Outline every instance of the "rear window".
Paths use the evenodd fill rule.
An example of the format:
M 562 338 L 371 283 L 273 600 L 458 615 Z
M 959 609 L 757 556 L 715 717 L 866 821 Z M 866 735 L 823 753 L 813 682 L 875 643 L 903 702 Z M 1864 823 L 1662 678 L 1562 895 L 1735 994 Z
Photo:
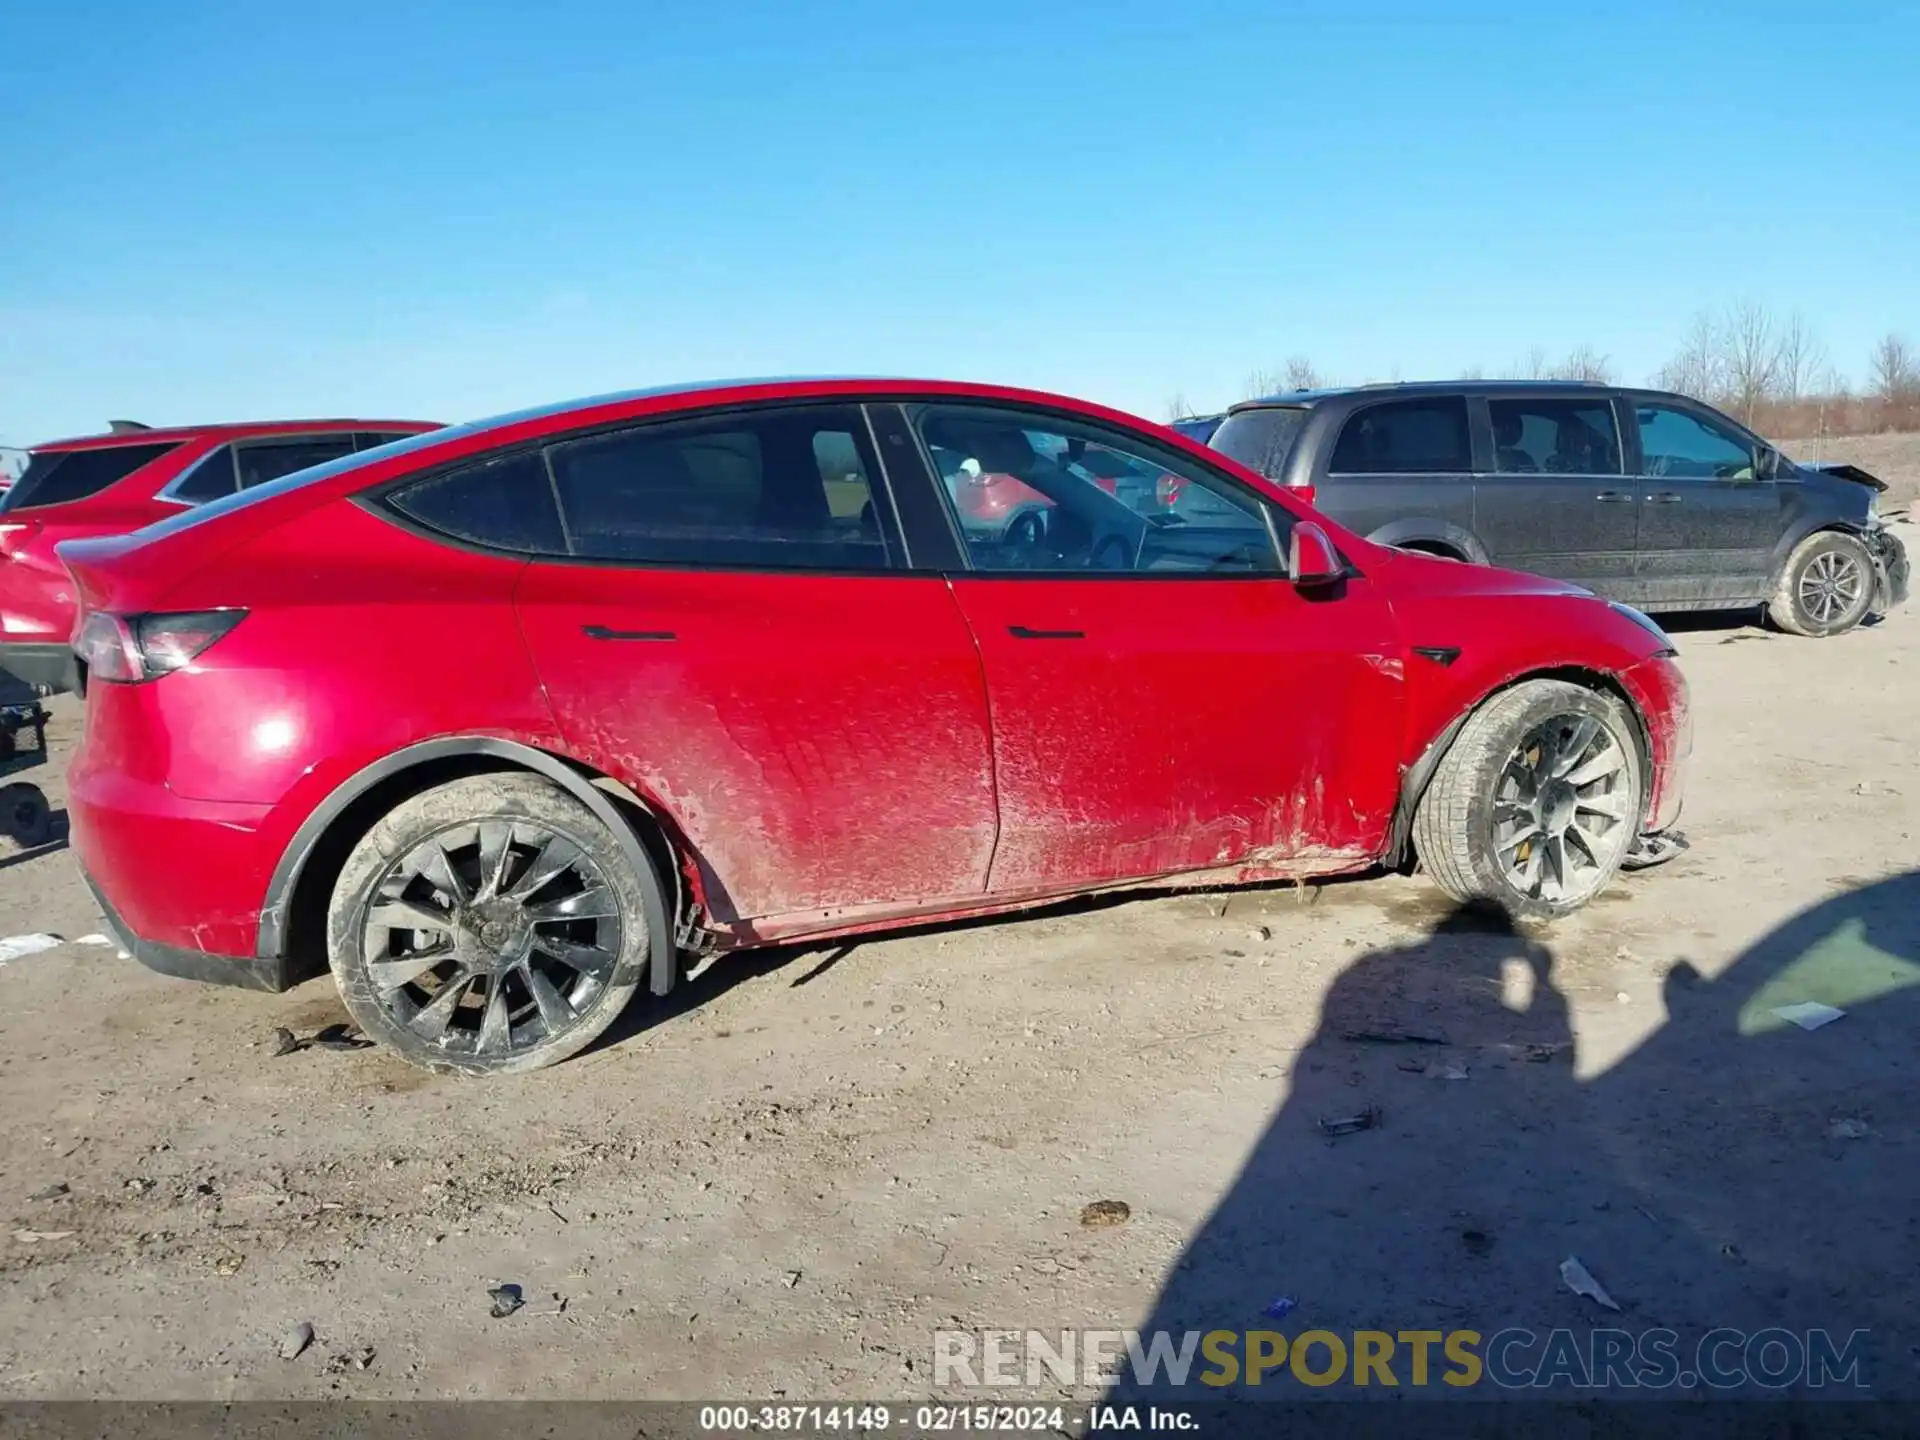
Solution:
M 236 447 L 240 489 L 246 490 L 304 469 L 354 454 L 354 441 L 348 433 L 329 436 L 246 444 Z
M 175 449 L 178 442 L 64 451 L 33 451 L 26 470 L 0 500 L 0 510 L 11 511 L 54 505 L 84 499 L 100 492 Z
M 1328 467 L 1331 474 L 1463 473 L 1472 469 L 1467 413 L 1464 398 L 1396 402 L 1367 407 L 1348 419 L 1335 446 Z
M 1237 411 L 1220 423 L 1209 441 L 1210 447 L 1269 479 L 1279 479 L 1287 457 L 1308 415 L 1305 407 L 1262 407 Z
M 389 505 L 416 522 L 454 538 L 520 553 L 565 554 L 568 549 L 544 459 L 538 451 L 481 462 L 406 485 L 388 496 Z

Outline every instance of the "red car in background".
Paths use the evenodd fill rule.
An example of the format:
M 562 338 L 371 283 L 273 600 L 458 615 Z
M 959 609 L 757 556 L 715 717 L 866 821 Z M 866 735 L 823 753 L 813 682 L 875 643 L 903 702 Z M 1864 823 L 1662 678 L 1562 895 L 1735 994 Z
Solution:
M 0 497 L 0 666 L 36 689 L 50 692 L 72 688 L 74 601 L 70 579 L 54 553 L 61 540 L 129 532 L 195 505 L 316 465 L 437 427 L 425 421 L 331 420 L 260 422 L 157 429 L 125 421 L 114 422 L 109 433 L 46 443 L 27 453 L 25 468 Z
M 414 1064 L 475 1074 L 522 1071 L 565 1058 L 603 1032 L 642 984 L 666 994 L 689 955 L 1021 908 L 1068 895 L 1150 884 L 1211 885 L 1420 865 L 1448 895 L 1543 919 L 1577 910 L 1678 816 L 1690 738 L 1686 690 L 1669 640 L 1649 619 L 1561 582 L 1393 551 L 1340 530 L 1286 490 L 1166 429 L 1090 404 L 1018 389 L 927 381 L 817 380 L 690 386 L 595 399 L 448 429 L 284 477 L 122 537 L 61 544 L 85 610 L 76 640 L 88 716 L 68 777 L 72 846 L 109 922 L 138 961 L 173 974 L 277 990 L 330 968 L 357 1024 Z M 1052 503 L 1037 541 L 964 528 L 932 454 L 939 449 L 1012 477 Z M 1077 444 L 1101 445 L 1186 486 L 1179 514 L 1143 515 L 1057 462 Z

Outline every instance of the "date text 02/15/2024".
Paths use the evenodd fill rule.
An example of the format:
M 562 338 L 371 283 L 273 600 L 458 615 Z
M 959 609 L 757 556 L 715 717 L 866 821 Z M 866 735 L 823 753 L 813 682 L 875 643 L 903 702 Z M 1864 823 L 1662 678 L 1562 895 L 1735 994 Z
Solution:
M 714 1436 L 745 1436 L 784 1433 L 918 1436 L 973 1433 L 1065 1435 L 1115 1433 L 1142 1431 L 1197 1432 L 1198 1418 L 1180 1407 L 1096 1405 L 1085 1409 L 1055 1405 L 992 1405 L 782 1404 L 704 1406 L 699 1413 L 700 1431 Z

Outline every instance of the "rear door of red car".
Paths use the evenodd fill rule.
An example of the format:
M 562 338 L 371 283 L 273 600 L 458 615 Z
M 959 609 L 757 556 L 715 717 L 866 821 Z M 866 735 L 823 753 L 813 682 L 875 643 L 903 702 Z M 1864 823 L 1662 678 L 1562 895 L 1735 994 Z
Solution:
M 1403 708 L 1402 655 L 1391 611 L 1361 576 L 1316 599 L 1285 578 L 1262 501 L 1176 451 L 1064 415 L 938 403 L 906 410 L 925 445 L 974 453 L 983 467 L 1011 471 L 1056 500 L 1041 544 L 964 532 L 969 565 L 952 582 L 982 655 L 992 712 L 1001 833 L 988 886 L 997 896 L 1054 890 L 1222 866 L 1338 867 L 1377 850 L 1396 797 Z M 1071 455 L 1092 443 L 1184 481 L 1177 514 L 1142 516 L 1072 471 Z
M 633 785 L 683 831 L 718 921 L 778 916 L 831 922 L 861 908 L 977 898 L 983 892 L 996 829 L 986 697 L 972 638 L 941 573 L 911 571 L 865 417 L 858 404 L 787 405 L 660 421 L 559 441 L 544 451 L 569 553 L 532 560 L 516 592 L 522 626 L 561 731 L 576 754 Z

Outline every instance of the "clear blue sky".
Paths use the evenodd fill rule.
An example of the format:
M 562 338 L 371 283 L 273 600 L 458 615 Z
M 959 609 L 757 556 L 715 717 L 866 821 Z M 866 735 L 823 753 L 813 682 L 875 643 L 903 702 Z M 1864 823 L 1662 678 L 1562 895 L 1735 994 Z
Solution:
M 707 375 L 884 371 L 1004 380 L 1066 390 L 1160 417 L 1175 391 L 1203 408 L 1235 399 L 1249 371 L 1303 352 L 1340 380 L 1457 373 L 1587 341 L 1640 381 L 1674 349 L 1693 310 L 1744 296 L 1807 313 L 1843 370 L 1861 378 L 1871 340 L 1892 327 L 1920 338 L 1920 17 L 1913 5 L 1396 7 L 1068 0 L 510 5 L 490 0 L 262 4 L 9 4 L 0 25 L 0 439 L 19 444 L 126 416 L 155 422 L 350 411 L 457 420 L 556 398 Z

